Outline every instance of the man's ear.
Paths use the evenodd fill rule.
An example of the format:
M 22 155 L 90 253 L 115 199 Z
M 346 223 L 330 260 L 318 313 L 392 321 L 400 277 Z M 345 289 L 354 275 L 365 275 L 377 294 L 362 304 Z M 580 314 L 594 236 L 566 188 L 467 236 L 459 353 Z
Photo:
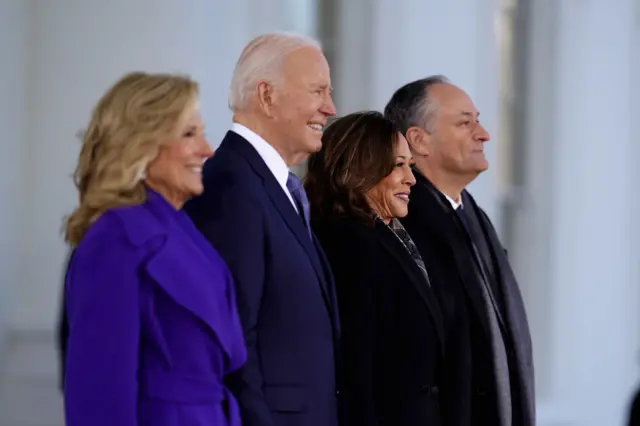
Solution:
M 431 135 L 427 133 L 424 129 L 415 126 L 409 128 L 406 132 L 405 137 L 412 151 L 416 154 L 420 156 L 428 156 L 430 152 L 430 147 Z
M 260 108 L 268 117 L 272 117 L 273 113 L 274 97 L 274 87 L 269 83 L 265 81 L 259 81 L 256 88 L 258 97 L 258 103 Z

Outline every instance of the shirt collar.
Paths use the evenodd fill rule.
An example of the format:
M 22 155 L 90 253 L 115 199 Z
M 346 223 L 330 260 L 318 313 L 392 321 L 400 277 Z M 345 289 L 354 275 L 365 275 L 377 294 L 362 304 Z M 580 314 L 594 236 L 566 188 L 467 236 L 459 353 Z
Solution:
M 443 195 L 444 195 L 447 200 L 450 204 L 454 210 L 454 211 L 463 206 L 462 199 L 462 195 L 460 195 L 460 200 L 459 202 L 454 200 L 449 196 L 443 192 L 437 189 L 433 183 L 423 175 L 418 168 L 414 166 L 413 169 L 414 175 L 415 175 L 419 178 L 424 179 L 431 186 L 437 190 Z
M 289 174 L 289 170 L 284 160 L 271 144 L 270 144 L 263 138 L 252 130 L 241 124 L 233 122 L 230 130 L 236 133 L 248 141 L 258 153 L 281 186 L 285 188 Z
M 456 210 L 460 207 L 462 207 L 462 201 L 460 196 L 460 201 L 458 202 L 454 200 L 449 196 L 446 194 L 442 193 L 446 198 L 451 205 L 454 210 Z

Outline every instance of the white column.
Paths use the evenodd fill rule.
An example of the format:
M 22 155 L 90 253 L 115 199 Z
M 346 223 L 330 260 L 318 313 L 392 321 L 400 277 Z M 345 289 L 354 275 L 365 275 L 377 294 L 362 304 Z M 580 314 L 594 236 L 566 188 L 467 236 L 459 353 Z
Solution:
M 527 309 L 533 342 L 536 377 L 536 389 L 542 417 L 550 416 L 547 402 L 550 398 L 551 374 L 553 366 L 551 336 L 555 318 L 548 314 L 548 308 L 553 301 L 554 289 L 551 266 L 551 252 L 552 236 L 556 230 L 554 223 L 555 206 L 553 196 L 557 182 L 553 170 L 556 155 L 557 139 L 556 126 L 560 125 L 557 103 L 558 97 L 557 61 L 558 55 L 555 48 L 558 40 L 558 2 L 554 0 L 528 0 L 521 3 L 528 20 L 526 69 L 528 78 L 524 92 L 524 105 L 525 119 L 524 140 L 518 142 L 524 145 L 524 160 L 526 168 L 519 208 L 513 210 L 515 245 L 510 248 L 510 259 L 517 274 Z M 540 420 L 540 426 L 546 425 Z
M 633 40 L 636 12 L 633 0 L 591 1 L 562 0 L 558 3 L 554 74 L 545 82 L 545 75 L 532 76 L 553 87 L 554 96 L 548 107 L 554 111 L 553 123 L 548 129 L 550 164 L 530 164 L 544 173 L 548 166 L 552 177 L 546 191 L 550 191 L 551 225 L 548 260 L 549 283 L 541 283 L 541 291 L 546 291 L 548 302 L 533 314 L 546 317 L 545 371 L 541 371 L 546 387 L 540 399 L 540 425 L 563 424 L 581 426 L 623 425 L 630 394 L 638 382 L 638 309 L 640 305 L 637 240 L 638 212 L 631 209 L 638 201 L 637 148 L 638 141 L 635 118 L 631 113 L 632 95 L 632 52 L 637 55 L 640 46 Z
M 492 135 L 496 138 L 498 127 L 498 78 L 497 45 L 495 40 L 493 20 L 498 5 L 496 0 L 470 0 L 440 1 L 408 0 L 386 1 L 351 0 L 339 2 L 337 17 L 339 21 L 335 63 L 333 74 L 338 111 L 340 115 L 362 109 L 382 109 L 395 90 L 407 82 L 434 74 L 444 74 L 469 93 L 481 112 L 483 121 Z M 487 147 L 487 154 L 492 167 L 474 182 L 470 189 L 498 226 L 499 216 L 497 195 L 496 154 L 495 144 L 490 142 Z
M 634 16 L 634 25 L 633 29 L 634 35 L 632 46 L 633 58 L 632 56 L 631 86 L 630 111 L 633 118 L 640 116 L 640 105 L 637 101 L 640 97 L 640 80 L 632 76 L 640 76 L 640 2 L 636 1 L 636 8 Z M 631 241 L 636 243 L 632 246 L 632 251 L 635 255 L 635 262 L 634 277 L 636 277 L 636 282 L 640 281 L 640 221 L 632 219 L 630 237 Z M 628 160 L 632 163 L 632 182 L 640 183 L 640 167 L 637 167 L 637 159 L 640 159 L 640 144 L 632 142 L 633 150 Z M 631 199 L 632 204 L 631 211 L 640 212 L 640 193 L 636 190 Z M 631 132 L 632 138 L 635 134 L 635 125 L 634 120 L 630 120 L 628 124 L 631 128 Z M 636 331 L 636 335 L 640 340 L 640 326 Z

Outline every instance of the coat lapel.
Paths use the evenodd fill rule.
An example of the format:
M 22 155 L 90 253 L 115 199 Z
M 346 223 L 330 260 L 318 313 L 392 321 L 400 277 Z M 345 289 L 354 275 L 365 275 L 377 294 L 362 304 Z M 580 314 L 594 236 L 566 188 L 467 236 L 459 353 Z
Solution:
M 287 226 L 304 249 L 308 256 L 318 277 L 324 299 L 330 312 L 333 310 L 335 305 L 331 303 L 331 297 L 328 291 L 327 284 L 328 278 L 326 275 L 317 250 L 315 245 L 309 235 L 309 231 L 304 224 L 302 217 L 298 214 L 280 185 L 264 161 L 250 143 L 240 136 L 230 131 L 224 139 L 223 144 L 228 144 L 228 148 L 232 149 L 242 155 L 261 179 L 266 193 L 281 216 Z
M 430 224 L 431 228 L 440 240 L 450 246 L 456 263 L 458 272 L 463 285 L 486 333 L 490 336 L 490 327 L 486 314 L 486 302 L 478 282 L 484 280 L 477 260 L 468 254 L 468 247 L 464 245 L 468 238 L 462 224 L 445 197 L 422 176 L 416 173 L 418 183 L 413 190 L 414 203 L 420 203 L 425 208 L 415 207 L 419 209 L 421 219 Z M 476 268 L 469 268 L 470 264 L 476 264 Z
M 495 283 L 497 282 L 493 262 L 493 256 L 488 244 L 477 215 L 478 211 L 474 207 L 470 205 L 466 192 L 463 192 L 462 197 L 466 213 L 464 213 L 468 221 L 469 232 L 464 232 L 465 239 L 473 255 L 479 274 L 480 278 L 487 287 L 491 305 L 494 310 L 499 324 L 502 330 L 506 330 L 506 325 L 502 310 L 497 299 L 498 295 L 502 293 Z M 458 224 L 461 220 L 456 216 Z
M 232 313 L 227 292 L 232 287 L 226 266 L 212 248 L 197 243 L 185 227 L 187 217 L 181 217 L 184 213 L 176 211 L 158 194 L 150 192 L 146 208 L 146 217 L 139 217 L 139 226 L 133 226 L 127 231 L 135 244 L 142 244 L 154 237 L 160 237 L 161 244 L 146 263 L 145 270 L 155 283 L 180 305 L 201 320 L 205 324 L 228 357 L 232 356 L 235 339 L 229 332 L 240 327 L 234 328 L 232 322 L 237 320 Z M 152 227 L 154 232 L 148 233 Z
M 498 280 L 504 296 L 505 312 L 505 327 L 514 350 L 517 371 L 523 400 L 521 405 L 524 411 L 524 416 L 531 424 L 535 424 L 535 397 L 534 374 L 532 347 L 530 332 L 524 304 L 518 284 L 505 251 L 488 217 L 479 208 L 470 194 L 466 194 L 465 200 L 473 207 L 479 218 L 478 222 L 496 259 Z
M 376 231 L 383 246 L 397 262 L 401 264 L 403 269 L 409 276 L 410 280 L 420 295 L 432 317 L 440 341 L 440 345 L 443 356 L 444 354 L 445 343 L 444 334 L 444 328 L 441 311 L 433 293 L 425 279 L 422 272 L 405 248 L 403 244 L 394 233 L 394 232 L 385 225 L 376 220 Z

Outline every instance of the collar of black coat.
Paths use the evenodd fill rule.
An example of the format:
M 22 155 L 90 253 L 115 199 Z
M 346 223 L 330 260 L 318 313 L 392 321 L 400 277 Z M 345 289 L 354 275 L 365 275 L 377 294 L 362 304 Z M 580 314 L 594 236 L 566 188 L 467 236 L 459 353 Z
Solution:
M 416 187 L 418 187 L 413 190 L 416 192 L 420 192 L 420 189 L 424 189 L 428 190 L 431 194 L 438 202 L 445 211 L 454 211 L 453 207 L 445 195 L 433 185 L 433 183 L 426 177 L 416 168 L 414 166 L 413 171 L 416 181 Z M 462 200 L 462 194 L 461 197 Z
M 439 202 L 446 211 L 452 211 L 456 210 L 451 201 L 452 201 L 448 196 L 443 193 L 426 177 L 414 166 L 412 170 L 416 179 L 416 186 L 428 189 Z M 476 202 L 468 191 L 465 189 L 461 192 L 459 201 L 457 204 L 465 208 L 469 207 L 475 210 Z

